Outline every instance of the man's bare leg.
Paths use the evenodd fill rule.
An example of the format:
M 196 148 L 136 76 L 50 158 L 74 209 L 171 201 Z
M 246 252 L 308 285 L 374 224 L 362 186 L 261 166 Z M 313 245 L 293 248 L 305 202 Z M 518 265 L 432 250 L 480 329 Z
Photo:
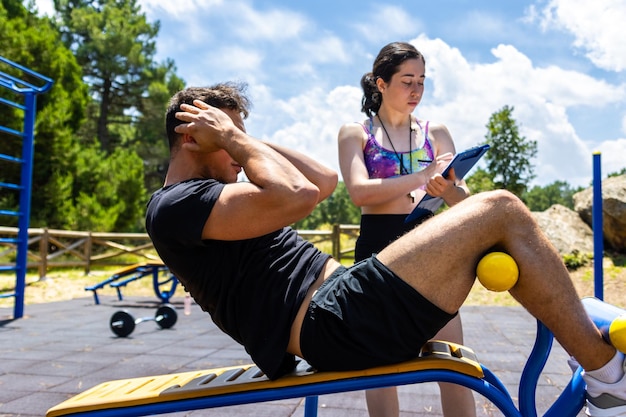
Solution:
M 553 333 L 562 346 L 587 370 L 599 369 L 615 355 L 615 349 L 604 342 L 598 330 L 588 317 L 570 280 L 569 274 L 558 253 L 544 235 L 528 210 L 520 200 L 512 194 L 505 191 L 494 191 L 476 194 L 429 220 L 391 244 L 377 255 L 378 259 L 437 306 L 450 313 L 457 311 L 465 300 L 475 280 L 475 268 L 481 257 L 491 250 L 501 250 L 510 254 L 516 261 L 520 270 L 519 280 L 510 292 L 531 314 L 543 322 Z

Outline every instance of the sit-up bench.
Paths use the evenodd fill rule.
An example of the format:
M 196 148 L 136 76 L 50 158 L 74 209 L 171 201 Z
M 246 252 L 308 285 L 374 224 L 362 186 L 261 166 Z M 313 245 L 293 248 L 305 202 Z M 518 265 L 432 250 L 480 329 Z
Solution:
M 111 276 L 104 280 L 95 284 L 85 287 L 85 291 L 92 291 L 95 304 L 100 304 L 99 297 L 97 291 L 108 285 L 112 288 L 116 289 L 119 302 L 123 300 L 121 289 L 130 283 L 148 276 L 152 276 L 153 280 L 153 288 L 156 296 L 163 303 L 168 303 L 170 298 L 175 294 L 178 281 L 174 275 L 169 272 L 169 268 L 161 262 L 152 262 L 148 263 L 140 263 L 129 266 L 115 272 Z
M 463 346 L 445 342 L 432 341 L 425 345 L 419 358 L 399 364 L 351 372 L 316 372 L 302 360 L 293 373 L 271 382 L 255 365 L 241 366 L 105 382 L 50 409 L 46 417 L 69 416 L 134 416 L 174 412 L 293 398 L 307 397 L 305 408 L 305 417 L 315 416 L 317 411 L 317 395 L 328 393 L 367 389 L 379 386 L 391 386 L 421 382 L 446 380 L 473 385 L 479 390 L 482 381 L 487 378 L 473 351 Z M 500 392 L 501 398 L 506 395 Z
M 537 417 L 535 398 L 537 383 L 552 348 L 553 334 L 538 320 L 535 343 L 520 378 L 517 408 L 511 396 L 501 381 L 488 368 L 480 364 L 473 351 L 466 347 L 446 342 L 433 341 L 426 344 L 418 358 L 398 364 L 358 371 L 340 372 L 317 372 L 302 361 L 293 373 L 273 381 L 268 380 L 256 366 L 250 365 L 136 378 L 104 382 L 48 410 L 47 417 L 71 416 L 141 416 L 229 406 L 292 398 L 305 398 L 305 417 L 317 416 L 317 399 L 318 395 L 426 382 L 449 382 L 465 386 L 484 396 L 507 417 Z M 548 417 L 575 417 L 583 407 L 585 398 L 585 386 L 579 366 L 561 394 L 543 416 Z M 590 317 L 605 334 L 611 321 L 626 312 L 594 298 L 585 298 L 583 303 Z

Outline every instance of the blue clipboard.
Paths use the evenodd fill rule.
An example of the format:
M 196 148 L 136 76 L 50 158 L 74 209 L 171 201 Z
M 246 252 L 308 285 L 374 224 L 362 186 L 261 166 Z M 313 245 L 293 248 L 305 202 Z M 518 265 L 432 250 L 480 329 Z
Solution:
M 473 147 L 466 150 L 455 155 L 449 164 L 442 173 L 443 177 L 447 178 L 451 169 L 454 168 L 457 179 L 462 179 L 486 152 L 491 147 L 487 144 Z M 444 202 L 442 198 L 433 196 L 426 194 L 420 201 L 410 214 L 405 219 L 405 224 L 425 216 L 433 214 Z

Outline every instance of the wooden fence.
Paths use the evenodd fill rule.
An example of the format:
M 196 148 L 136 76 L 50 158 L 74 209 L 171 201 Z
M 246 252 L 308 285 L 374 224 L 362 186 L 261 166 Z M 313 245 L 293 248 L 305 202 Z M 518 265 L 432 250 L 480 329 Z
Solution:
M 41 228 L 30 228 L 28 235 L 28 269 L 38 269 L 40 279 L 44 279 L 50 268 L 81 267 L 87 275 L 95 266 L 122 266 L 142 262 L 160 260 L 147 234 L 143 233 L 108 233 L 77 231 L 69 231 Z M 354 240 L 358 234 L 359 226 L 353 225 L 333 225 L 332 230 L 326 231 L 297 230 L 300 235 L 318 246 L 330 244 L 330 252 L 337 259 L 354 257 Z M 17 248 L 15 244 L 0 242 L 0 266 L 14 264 Z M 0 237 L 15 237 L 18 232 L 17 228 L 0 226 Z

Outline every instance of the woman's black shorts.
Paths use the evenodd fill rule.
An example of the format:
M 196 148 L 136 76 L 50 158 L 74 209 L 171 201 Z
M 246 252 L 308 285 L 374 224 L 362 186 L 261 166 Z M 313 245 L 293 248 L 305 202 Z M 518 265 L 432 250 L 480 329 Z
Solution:
M 349 268 L 339 267 L 321 286 L 313 296 L 302 326 L 300 343 L 304 358 L 311 365 L 321 371 L 355 370 L 401 362 L 417 357 L 423 344 L 433 337 L 454 315 L 439 309 L 391 271 L 373 256 Z

